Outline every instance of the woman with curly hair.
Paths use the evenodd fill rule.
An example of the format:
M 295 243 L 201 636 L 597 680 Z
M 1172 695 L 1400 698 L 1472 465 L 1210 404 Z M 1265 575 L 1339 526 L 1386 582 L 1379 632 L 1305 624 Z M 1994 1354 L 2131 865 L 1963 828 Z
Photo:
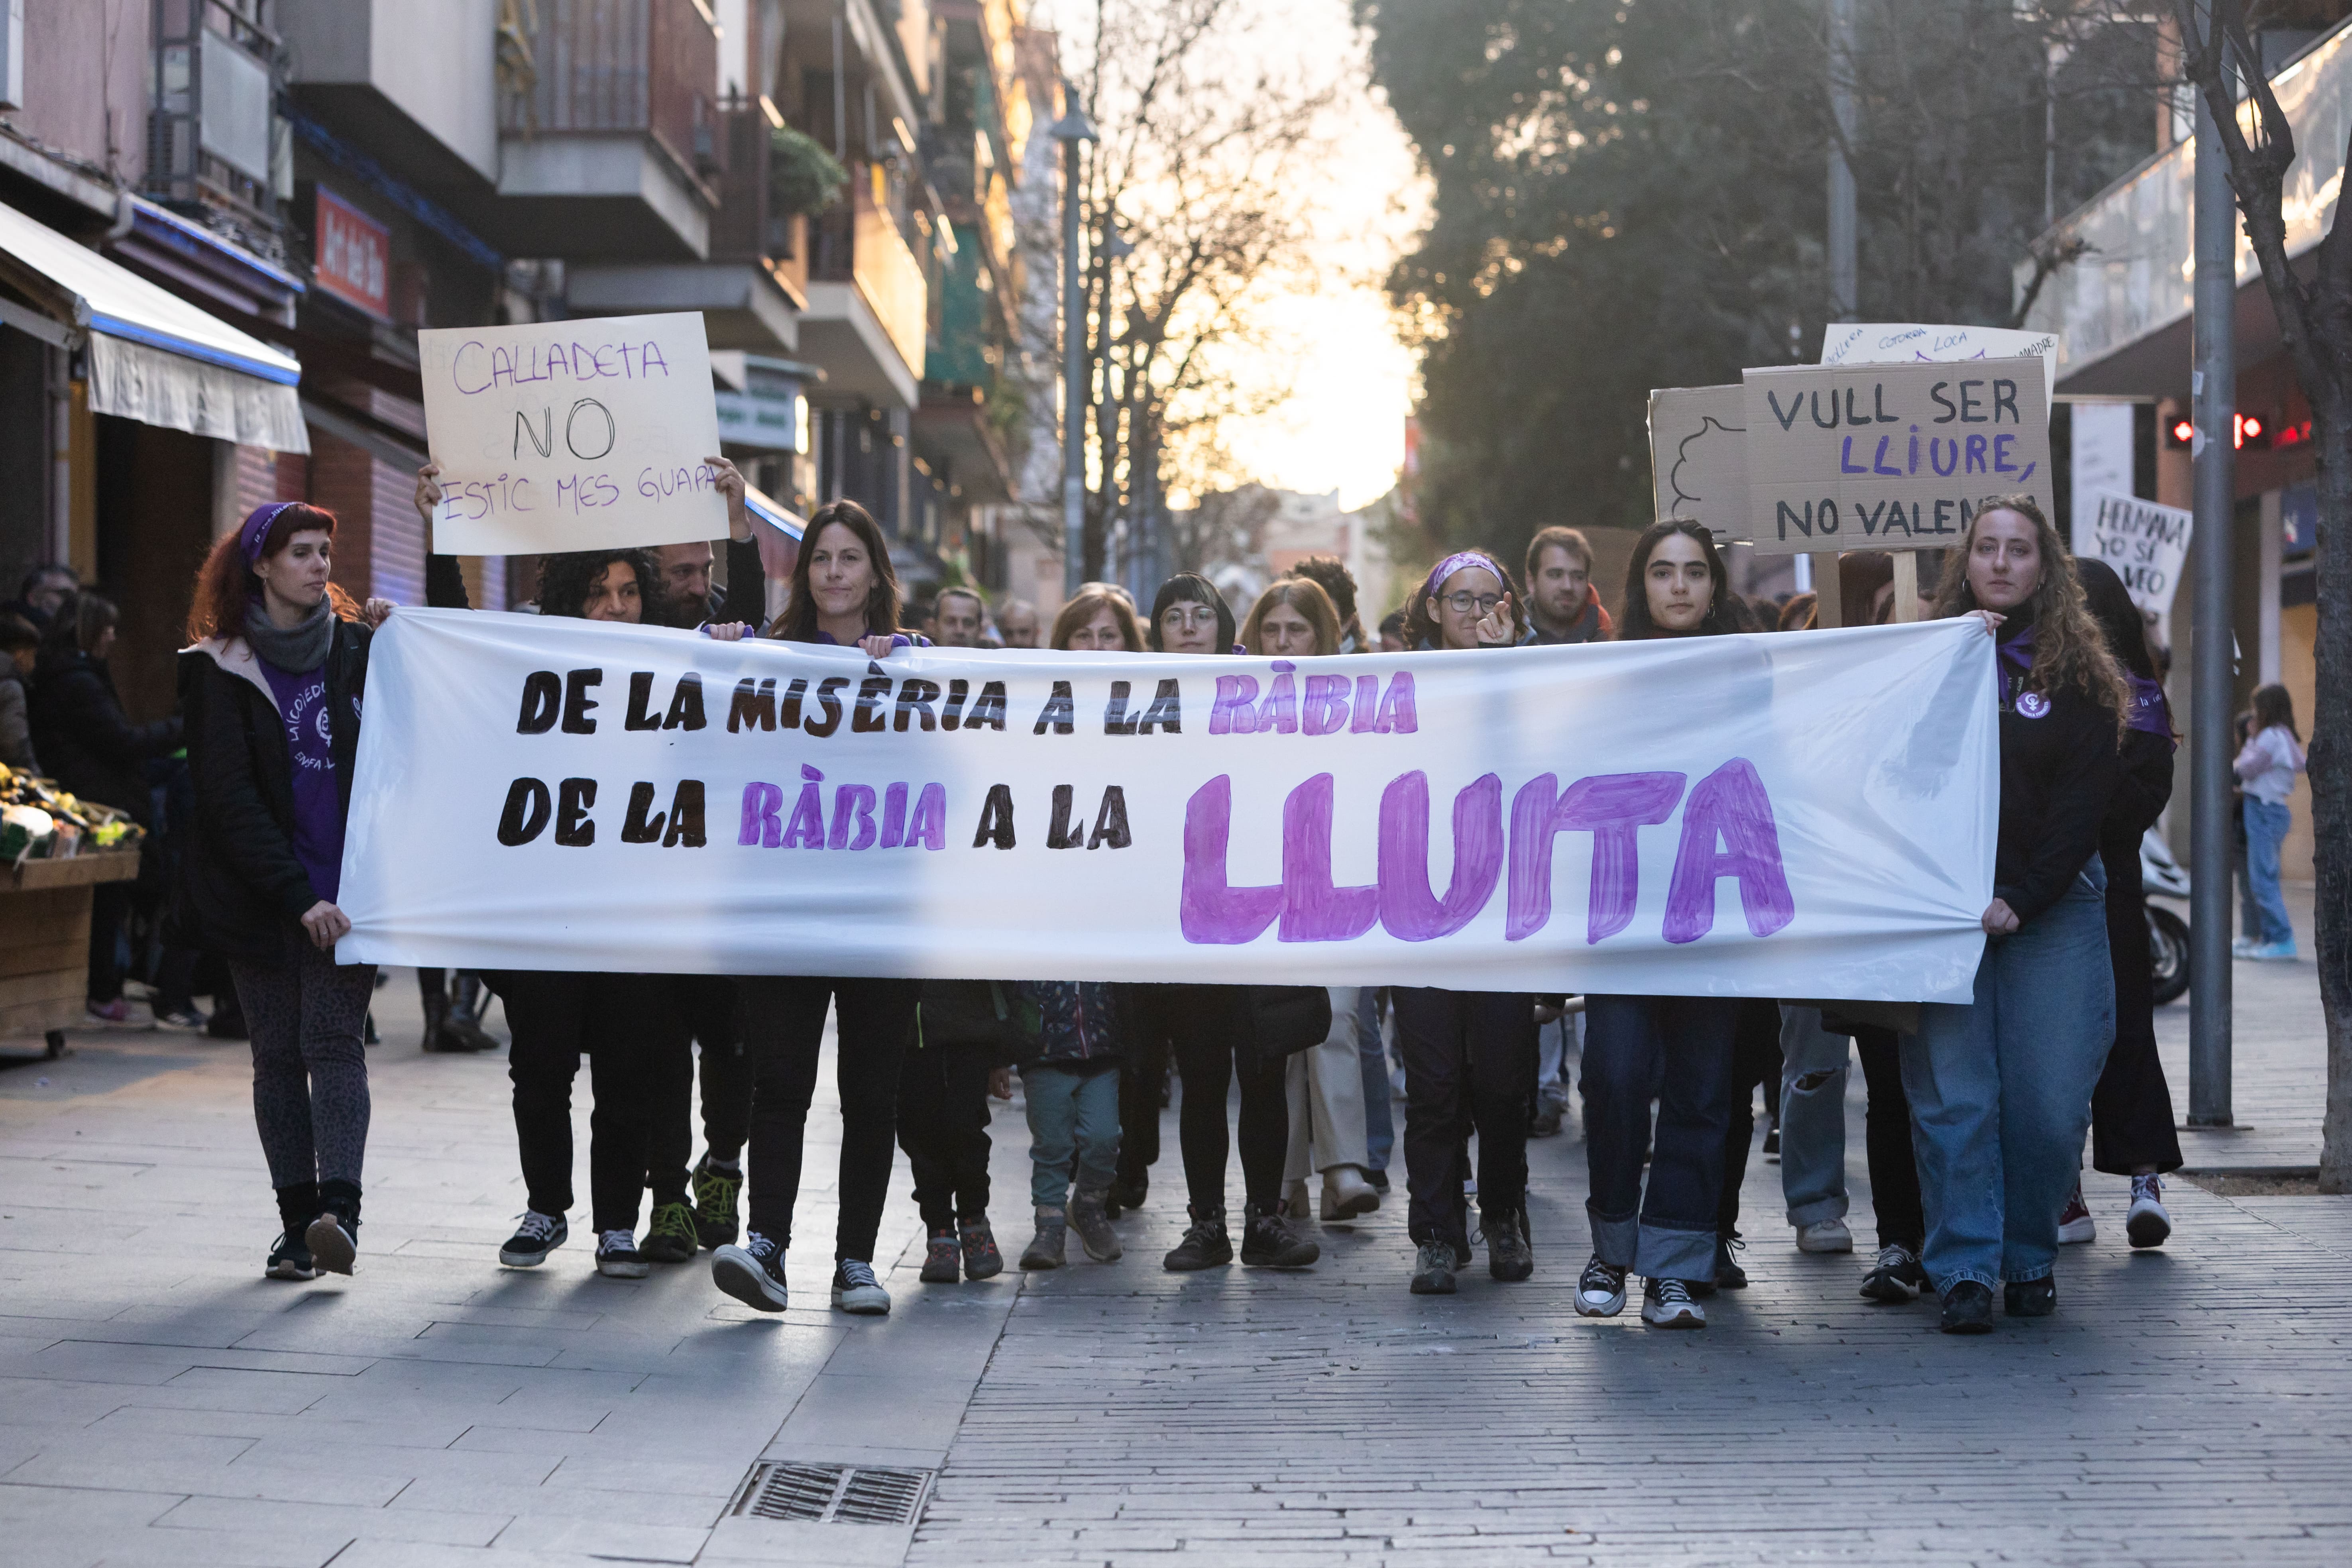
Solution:
M 331 580 L 334 514 L 297 502 L 257 508 L 236 531 L 217 541 L 198 574 L 178 680 L 197 811 L 183 870 L 187 906 L 207 946 L 226 956 L 250 1029 L 255 1114 L 283 1227 L 264 1265 L 267 1277 L 306 1281 L 321 1270 L 351 1274 L 355 1258 L 370 1100 L 362 1031 L 376 973 L 373 964 L 338 965 L 334 946 L 352 926 L 337 904 L 371 632 L 392 606 L 373 599 L 363 614 Z
M 1969 1004 L 1924 1004 L 1919 1029 L 1899 1047 L 1928 1227 L 1923 1262 L 1942 1300 L 1942 1331 L 1969 1335 L 1992 1330 L 1992 1284 L 2002 1281 L 2008 1316 L 2042 1317 L 2054 1312 L 2058 1215 L 2074 1179 L 2096 1086 L 2116 1033 L 2116 997 L 2109 954 L 2100 834 L 2119 774 L 2119 743 L 2131 711 L 2131 692 L 2087 605 L 2069 552 L 2032 499 L 1988 498 L 1970 520 L 1936 601 L 1938 616 L 1975 616 L 1997 640 L 2000 799 L 1992 900 L 1980 919 L 1988 939 Z

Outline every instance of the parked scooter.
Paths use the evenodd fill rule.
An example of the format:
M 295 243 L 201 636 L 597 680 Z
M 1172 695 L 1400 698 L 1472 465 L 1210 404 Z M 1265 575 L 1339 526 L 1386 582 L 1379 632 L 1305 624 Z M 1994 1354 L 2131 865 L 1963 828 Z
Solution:
M 2148 929 L 2155 1005 L 2167 1005 L 2185 994 L 2189 984 L 2189 927 L 2188 921 L 2169 909 L 2147 900 L 2157 898 L 2185 900 L 2190 897 L 2190 879 L 2156 828 L 2150 827 L 2144 836 L 2140 847 L 2145 910 Z

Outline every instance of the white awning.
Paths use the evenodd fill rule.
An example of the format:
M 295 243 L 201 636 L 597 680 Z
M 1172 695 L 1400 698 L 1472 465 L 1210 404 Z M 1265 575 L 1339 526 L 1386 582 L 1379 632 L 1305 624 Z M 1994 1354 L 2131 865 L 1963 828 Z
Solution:
M 55 342 L 88 349 L 89 404 L 93 411 L 240 444 L 305 454 L 310 448 L 298 389 L 299 362 L 15 209 L 0 205 L 0 279 L 37 304 L 42 318 L 0 298 L 0 321 Z

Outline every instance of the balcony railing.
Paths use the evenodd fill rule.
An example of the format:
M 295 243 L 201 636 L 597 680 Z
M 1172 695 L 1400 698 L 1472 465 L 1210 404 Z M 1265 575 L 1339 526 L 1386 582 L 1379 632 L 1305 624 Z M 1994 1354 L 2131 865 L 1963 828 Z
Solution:
M 919 374 L 925 363 L 927 327 L 927 290 L 923 269 L 905 242 L 891 215 L 875 205 L 864 167 L 854 169 L 845 199 L 810 226 L 809 277 L 815 281 L 854 281 L 907 365 Z
M 501 131 L 521 136 L 628 132 L 649 133 L 684 170 L 698 178 L 709 178 L 723 170 L 727 150 L 711 89 L 717 75 L 718 35 L 711 16 L 695 0 L 542 0 L 523 13 L 530 62 L 513 89 L 501 96 Z

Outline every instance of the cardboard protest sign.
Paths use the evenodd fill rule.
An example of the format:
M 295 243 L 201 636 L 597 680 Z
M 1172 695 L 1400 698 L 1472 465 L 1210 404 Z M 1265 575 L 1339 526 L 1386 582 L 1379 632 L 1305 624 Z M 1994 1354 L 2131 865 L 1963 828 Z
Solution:
M 2076 542 L 2076 553 L 2105 561 L 2122 579 L 2134 603 L 2145 615 L 2168 616 L 2193 529 L 2193 513 L 2114 492 L 2098 493 L 2089 539 Z
M 1746 539 L 1748 526 L 1744 389 L 1738 383 L 1715 387 L 1654 389 L 1649 402 L 1649 428 L 1653 453 L 1655 517 L 1694 517 L 1706 525 L 1718 540 Z
M 1942 548 L 1956 544 L 1979 501 L 1999 493 L 2031 492 L 2047 515 L 2053 508 L 2046 404 L 2038 360 L 2011 357 L 1965 363 L 1885 363 L 1748 370 L 1743 374 L 1751 542 L 1759 552 L 1787 553 L 1835 550 Z
M 587 319 L 507 327 L 426 330 L 417 334 L 429 453 L 440 467 L 445 500 L 435 512 L 433 549 L 453 554 L 531 553 L 709 540 L 727 535 L 726 506 L 703 459 L 719 449 L 706 337 L 699 312 Z
M 1988 327 L 1899 323 L 1834 323 L 1826 329 L 1820 363 L 1824 365 L 1874 363 L 1950 363 L 1967 360 L 2034 356 L 2043 359 L 2045 401 L 2054 396 L 2054 370 L 2062 342 L 2058 334 Z

